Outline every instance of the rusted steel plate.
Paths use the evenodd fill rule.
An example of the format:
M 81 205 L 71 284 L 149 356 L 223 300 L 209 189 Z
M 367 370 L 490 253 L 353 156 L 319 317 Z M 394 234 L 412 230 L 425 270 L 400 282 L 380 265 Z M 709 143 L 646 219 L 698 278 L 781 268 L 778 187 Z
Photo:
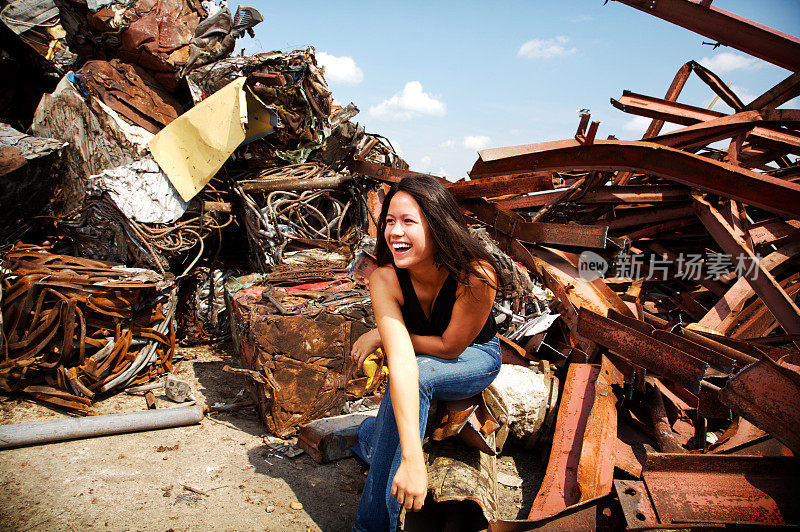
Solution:
M 711 5 L 711 2 L 700 2 L 685 0 L 660 0 L 656 2 L 637 0 L 614 0 L 725 44 L 794 72 L 800 70 L 800 39 L 749 20 Z
M 750 237 L 755 245 L 767 244 L 780 245 L 791 241 L 800 240 L 800 220 L 786 220 L 774 218 L 772 219 L 752 224 L 747 229 Z
M 492 226 L 499 231 L 515 239 L 530 243 L 575 246 L 583 248 L 605 248 L 607 231 L 606 227 L 572 224 L 566 224 L 535 222 L 527 222 L 518 214 L 500 209 L 493 204 L 482 199 L 465 200 L 461 204 L 483 222 Z
M 535 145 L 526 153 L 509 158 L 487 161 L 483 159 L 484 152 L 479 152 L 481 157 L 474 165 L 470 175 L 477 176 L 526 168 L 535 168 L 539 170 L 628 170 L 654 174 L 679 183 L 695 187 L 780 214 L 796 217 L 800 215 L 800 184 L 757 173 L 743 168 L 672 148 L 649 142 L 596 141 L 590 145 L 579 145 L 575 140 L 574 145 L 566 147 L 560 142 Z
M 586 308 L 581 308 L 579 312 L 578 333 L 606 347 L 616 354 L 625 358 L 675 382 L 695 394 L 699 393 L 701 381 L 709 365 L 702 361 L 660 341 L 642 332 L 600 315 Z
M 779 364 L 768 358 L 748 366 L 729 380 L 721 393 L 722 401 L 737 413 L 788 446 L 796 455 L 800 455 L 800 367 L 784 362 Z
M 754 290 L 765 302 L 772 313 L 787 333 L 792 334 L 800 334 L 800 309 L 781 287 L 768 270 L 761 265 L 759 260 L 742 239 L 737 237 L 729 223 L 710 203 L 699 196 L 694 196 L 694 205 L 698 212 L 700 220 L 720 247 L 732 257 L 745 257 L 753 267 L 757 268 L 757 272 L 743 276 Z
M 656 514 L 645 485 L 643 481 L 619 480 L 614 480 L 614 488 L 620 503 L 625 520 L 627 530 L 633 530 L 659 528 L 660 523 Z
M 643 477 L 660 522 L 664 525 L 713 523 L 726 524 L 778 525 L 800 524 L 800 492 L 797 481 L 800 476 L 800 462 L 799 458 L 701 454 L 670 454 L 648 453 L 645 463 Z
M 579 502 L 581 498 L 577 475 L 581 454 L 581 442 L 584 437 L 595 394 L 595 384 L 601 369 L 595 365 L 573 363 L 569 367 L 559 408 L 550 456 L 542 485 L 532 505 L 528 520 L 535 520 L 545 518 Z

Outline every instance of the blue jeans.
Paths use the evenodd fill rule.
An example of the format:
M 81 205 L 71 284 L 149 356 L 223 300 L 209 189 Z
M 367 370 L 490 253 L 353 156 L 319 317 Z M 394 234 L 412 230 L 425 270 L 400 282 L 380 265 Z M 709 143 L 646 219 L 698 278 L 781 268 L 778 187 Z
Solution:
M 391 484 L 401 461 L 401 447 L 388 387 L 376 417 L 365 420 L 359 427 L 358 442 L 352 451 L 366 462 L 370 467 L 358 508 L 354 532 L 369 531 L 392 532 L 396 530 L 401 505 L 391 496 Z M 499 341 L 496 337 L 484 344 L 472 344 L 455 359 L 448 360 L 420 354 L 416 358 L 419 369 L 419 405 L 420 435 L 424 435 L 431 400 L 450 400 L 467 398 L 479 393 L 491 383 L 499 372 L 501 361 Z

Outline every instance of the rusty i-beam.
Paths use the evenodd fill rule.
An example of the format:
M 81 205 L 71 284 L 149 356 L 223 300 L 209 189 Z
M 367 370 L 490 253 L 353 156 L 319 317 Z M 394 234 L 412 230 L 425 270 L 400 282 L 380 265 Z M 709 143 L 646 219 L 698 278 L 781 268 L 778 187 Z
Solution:
M 479 157 L 470 173 L 471 177 L 533 170 L 602 170 L 609 171 L 626 170 L 657 175 L 683 184 L 734 199 L 765 210 L 792 217 L 800 216 L 800 184 L 757 173 L 737 166 L 650 142 L 596 141 L 588 146 L 572 140 L 479 151 Z
M 708 37 L 724 45 L 730 46 L 793 72 L 800 70 L 800 39 L 715 7 L 711 5 L 712 1 L 672 0 L 614 0 L 621 3 Z

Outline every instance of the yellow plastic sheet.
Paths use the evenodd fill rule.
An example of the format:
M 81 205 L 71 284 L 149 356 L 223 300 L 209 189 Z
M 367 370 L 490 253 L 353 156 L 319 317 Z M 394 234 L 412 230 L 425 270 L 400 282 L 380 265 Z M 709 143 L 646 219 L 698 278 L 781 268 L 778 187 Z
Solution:
M 237 147 L 272 133 L 278 122 L 276 113 L 265 105 L 245 84 L 246 77 L 240 77 L 216 92 L 173 121 L 154 136 L 148 145 L 153 157 L 185 201 L 189 201 L 207 184 Z

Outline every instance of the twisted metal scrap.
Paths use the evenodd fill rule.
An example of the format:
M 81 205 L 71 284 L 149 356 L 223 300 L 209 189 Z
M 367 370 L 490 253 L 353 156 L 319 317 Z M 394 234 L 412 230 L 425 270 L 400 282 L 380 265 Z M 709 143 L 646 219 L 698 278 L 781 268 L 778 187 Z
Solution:
M 281 260 L 283 249 L 291 239 L 342 241 L 353 227 L 354 214 L 349 215 L 353 201 L 351 196 L 345 201 L 336 196 L 349 194 L 329 189 L 341 183 L 341 176 L 328 168 L 314 163 L 304 163 L 261 171 L 257 179 L 234 181 L 231 187 L 240 204 L 243 220 L 255 266 L 262 272 L 271 271 Z
M 96 397 L 118 390 L 130 384 L 145 382 L 158 374 L 171 370 L 175 343 L 174 313 L 178 296 L 173 282 L 150 270 L 129 268 L 100 261 L 42 252 L 31 246 L 18 246 L 5 257 L 2 273 L 2 317 L 6 349 L 0 362 L 0 389 L 7 392 L 20 390 L 50 404 L 86 412 Z

